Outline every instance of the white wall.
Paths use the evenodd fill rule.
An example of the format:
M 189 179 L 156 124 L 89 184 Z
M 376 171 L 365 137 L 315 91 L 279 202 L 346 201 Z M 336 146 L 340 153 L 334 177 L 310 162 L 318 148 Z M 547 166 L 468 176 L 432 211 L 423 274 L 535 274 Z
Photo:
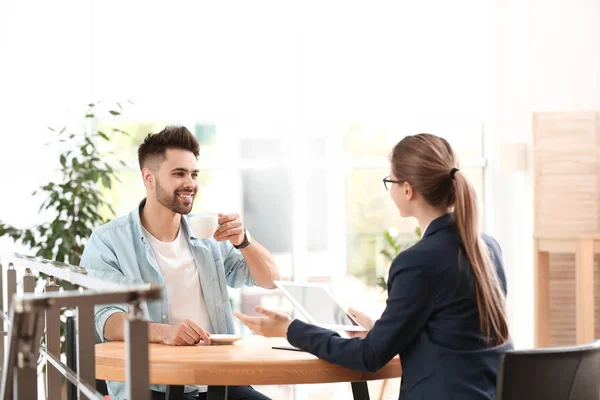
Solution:
M 439 0 L 404 3 L 301 2 L 257 1 L 210 2 L 182 1 L 165 2 L 56 0 L 51 2 L 6 0 L 0 3 L 0 137 L 2 141 L 0 148 L 0 220 L 23 227 L 37 222 L 37 201 L 28 198 L 31 191 L 52 177 L 56 154 L 42 146 L 49 136 L 45 126 L 56 126 L 81 115 L 82 105 L 95 100 L 135 100 L 137 104 L 128 111 L 127 118 L 165 120 L 251 121 L 256 124 L 276 120 L 300 127 L 310 126 L 312 121 L 357 122 L 426 117 L 488 119 L 493 113 L 493 49 L 490 45 L 494 31 L 492 3 L 470 0 L 451 3 Z
M 23 228 L 36 223 L 39 200 L 32 199 L 30 195 L 39 185 L 49 181 L 57 164 L 55 151 L 43 146 L 52 137 L 45 127 L 52 126 L 59 128 L 75 114 L 80 114 L 79 109 L 90 99 L 89 3 L 73 1 L 67 2 L 32 2 L 2 1 L 0 7 L 0 220 Z M 0 253 L 15 249 L 8 240 L 0 238 Z
M 576 110 L 600 110 L 600 2 L 596 0 L 557 1 L 532 0 L 532 37 L 533 45 L 531 51 L 533 63 L 532 84 L 532 106 L 535 111 Z
M 533 196 L 531 158 L 528 171 L 516 171 L 502 167 L 502 157 L 499 151 L 502 143 L 522 143 L 531 144 L 531 123 L 532 113 L 538 111 L 600 110 L 600 3 L 593 0 L 554 1 L 540 0 L 497 0 L 497 35 L 495 108 L 496 114 L 491 128 L 495 133 L 491 173 L 493 177 L 494 233 L 503 247 L 509 282 L 509 311 L 513 338 L 517 347 L 525 348 L 534 346 L 533 271 Z

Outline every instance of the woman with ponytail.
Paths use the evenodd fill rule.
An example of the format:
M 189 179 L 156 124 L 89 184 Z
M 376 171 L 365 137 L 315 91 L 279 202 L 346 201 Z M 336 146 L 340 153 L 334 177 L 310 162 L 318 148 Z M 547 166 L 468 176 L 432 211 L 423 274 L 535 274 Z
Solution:
M 389 271 L 387 305 L 380 319 L 375 322 L 359 311 L 348 310 L 369 331 L 351 338 L 342 338 L 337 333 L 296 320 L 292 320 L 285 314 L 255 307 L 265 317 L 252 317 L 237 313 L 237 317 L 252 330 L 264 336 L 286 336 L 291 344 L 326 360 L 360 371 L 377 371 L 399 353 L 403 369 L 400 400 L 495 399 L 497 370 L 500 356 L 511 348 L 505 307 L 506 283 L 500 247 L 494 239 L 479 232 L 479 213 L 474 189 L 459 168 L 456 154 L 445 139 L 429 134 L 419 134 L 403 138 L 392 150 L 390 175 L 383 180 L 402 217 L 415 217 L 424 233 L 421 241 L 396 256 Z

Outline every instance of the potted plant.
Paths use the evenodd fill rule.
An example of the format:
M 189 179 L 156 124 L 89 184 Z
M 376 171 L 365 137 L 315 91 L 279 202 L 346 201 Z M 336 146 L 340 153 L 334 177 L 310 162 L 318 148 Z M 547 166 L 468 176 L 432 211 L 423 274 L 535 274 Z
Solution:
M 27 246 L 35 256 L 79 266 L 85 244 L 94 229 L 114 216 L 114 209 L 105 201 L 103 189 L 110 189 L 114 182 L 119 180 L 115 165 L 124 163 L 116 159 L 112 153 L 106 150 L 108 142 L 117 135 L 130 135 L 125 131 L 115 128 L 105 131 L 95 129 L 95 123 L 99 113 L 114 117 L 121 115 L 122 107 L 119 103 L 103 111 L 99 103 L 89 103 L 86 108 L 83 126 L 76 130 L 65 127 L 61 129 L 48 128 L 55 137 L 47 144 L 55 145 L 59 150 L 60 178 L 49 182 L 38 188 L 32 195 L 43 196 L 43 201 L 37 213 L 50 214 L 50 220 L 28 228 L 17 228 L 0 221 L 0 237 L 8 236 L 18 243 Z M 62 310 L 61 315 L 61 354 L 65 351 L 66 318 L 71 311 Z M 66 291 L 77 288 L 69 282 L 57 280 L 57 284 Z M 48 278 L 43 274 L 39 274 L 37 280 Z

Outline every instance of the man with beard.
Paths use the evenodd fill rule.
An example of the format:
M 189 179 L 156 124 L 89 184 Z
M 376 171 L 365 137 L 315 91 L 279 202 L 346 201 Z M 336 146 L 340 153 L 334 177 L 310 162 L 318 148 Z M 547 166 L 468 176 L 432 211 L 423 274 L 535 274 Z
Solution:
M 251 239 L 238 214 L 219 214 L 219 227 L 212 238 L 197 239 L 190 228 L 187 216 L 191 211 L 197 192 L 199 143 L 186 127 L 168 127 L 157 134 L 149 134 L 138 149 L 138 158 L 142 177 L 146 190 L 146 197 L 132 213 L 108 223 L 95 230 L 86 245 L 81 264 L 93 277 L 122 284 L 158 283 L 165 286 L 162 301 L 148 302 L 149 330 L 149 342 L 171 345 L 194 345 L 202 341 L 209 346 L 211 333 L 234 333 L 234 324 L 226 286 L 259 285 L 266 288 L 275 288 L 273 281 L 279 279 L 279 272 L 270 253 L 256 241 Z M 124 339 L 124 322 L 127 317 L 126 304 L 98 305 L 95 310 L 96 332 L 100 341 L 118 341 Z M 229 387 L 228 399 L 268 399 L 250 387 Z M 125 399 L 125 384 L 118 382 L 107 382 L 112 400 Z M 205 399 L 206 387 L 185 386 L 186 399 Z M 166 385 L 152 385 L 152 399 L 165 399 Z

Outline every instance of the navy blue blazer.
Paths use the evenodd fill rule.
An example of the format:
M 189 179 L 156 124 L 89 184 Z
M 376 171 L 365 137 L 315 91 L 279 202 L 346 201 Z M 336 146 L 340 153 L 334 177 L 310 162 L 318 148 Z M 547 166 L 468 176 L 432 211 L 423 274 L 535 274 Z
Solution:
M 400 396 L 401 400 L 496 399 L 496 378 L 500 355 L 513 347 L 510 341 L 494 348 L 486 343 L 485 335 L 481 332 L 471 268 L 465 258 L 459 258 L 461 240 L 452 214 L 446 214 L 432 221 L 421 240 L 416 244 L 398 255 L 391 265 L 388 281 L 388 298 L 385 311 L 365 338 L 342 338 L 335 332 L 294 320 L 288 329 L 287 338 L 290 343 L 321 358 L 355 370 L 375 372 L 399 354 L 403 370 Z M 483 239 L 488 246 L 505 294 L 506 290 L 506 281 L 499 244 L 492 238 L 483 234 Z

